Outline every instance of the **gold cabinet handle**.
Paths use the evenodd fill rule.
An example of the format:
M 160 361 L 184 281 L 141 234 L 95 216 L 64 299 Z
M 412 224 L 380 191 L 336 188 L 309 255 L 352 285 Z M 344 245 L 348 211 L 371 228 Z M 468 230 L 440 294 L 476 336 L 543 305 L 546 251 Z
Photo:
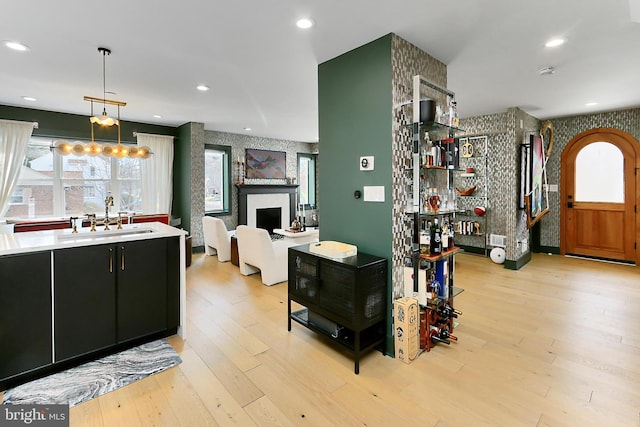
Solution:
M 125 271 L 125 248 L 123 245 L 121 248 L 121 270 L 124 271 Z
M 109 248 L 109 273 L 113 273 L 113 248 Z

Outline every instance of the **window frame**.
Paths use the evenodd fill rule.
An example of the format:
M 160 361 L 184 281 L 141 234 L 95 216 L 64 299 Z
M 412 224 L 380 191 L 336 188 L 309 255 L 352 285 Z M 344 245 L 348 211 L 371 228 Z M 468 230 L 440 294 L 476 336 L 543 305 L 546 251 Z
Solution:
M 307 153 L 297 153 L 297 161 L 296 165 L 297 175 L 297 180 L 300 190 L 300 186 L 302 182 L 300 165 L 302 159 L 308 159 L 310 164 L 309 163 L 308 192 L 309 203 L 302 204 L 299 200 L 298 204 L 302 206 L 306 209 L 315 209 L 317 203 L 316 182 L 316 164 L 317 154 Z
M 231 164 L 231 158 L 232 148 L 231 146 L 209 143 L 205 143 L 205 158 L 207 150 L 222 152 L 224 153 L 223 158 L 223 167 L 222 176 L 223 181 L 222 185 L 225 190 L 223 193 L 223 209 L 219 210 L 206 210 L 206 204 L 205 207 L 205 215 L 210 216 L 232 215 L 231 196 L 232 189 Z M 205 193 L 202 197 L 206 197 L 206 185 L 205 188 Z
M 84 187 L 84 182 L 106 182 L 114 197 L 114 206 L 120 206 L 121 202 L 120 185 L 122 181 L 138 181 L 141 185 L 141 179 L 129 178 L 120 178 L 118 173 L 120 165 L 117 158 L 110 158 L 109 163 L 111 172 L 109 179 L 88 178 L 65 178 L 64 163 L 64 156 L 63 156 L 51 148 L 54 141 L 61 138 L 36 135 L 32 135 L 29 144 L 34 144 L 38 146 L 48 146 L 52 156 L 51 161 L 51 176 L 42 183 L 51 183 L 51 215 L 47 214 L 36 215 L 34 218 L 60 217 L 66 217 L 72 215 L 81 216 L 85 214 L 85 209 L 79 212 L 67 212 L 65 207 L 66 203 L 66 198 L 65 189 L 69 186 L 77 186 Z M 22 180 L 19 176 L 16 188 L 16 191 L 20 185 L 28 187 L 30 185 L 20 181 Z M 27 217 L 9 216 L 7 214 L 6 218 L 12 218 L 23 219 Z M 78 139 L 77 142 L 87 143 L 89 140 Z M 107 141 L 95 140 L 99 143 L 107 143 Z M 27 160 L 26 156 L 23 162 L 26 167 Z M 127 212 L 138 213 L 141 211 L 136 210 Z M 135 145 L 135 144 L 122 142 L 126 145 Z M 66 157 L 74 158 L 73 153 Z M 83 193 L 83 200 L 87 197 Z M 100 215 L 100 210 L 95 212 Z

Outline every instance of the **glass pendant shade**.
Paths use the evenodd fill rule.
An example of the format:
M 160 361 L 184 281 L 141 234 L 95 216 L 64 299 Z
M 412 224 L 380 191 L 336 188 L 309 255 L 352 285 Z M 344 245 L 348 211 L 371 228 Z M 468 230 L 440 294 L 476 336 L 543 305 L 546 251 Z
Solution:
M 148 159 L 152 153 L 150 147 L 147 146 L 143 146 L 138 149 L 138 156 L 143 159 Z
M 73 145 L 66 141 L 62 140 L 58 140 L 54 142 L 53 147 L 58 153 L 64 156 L 69 155 L 73 150 Z
M 101 154 L 102 152 L 102 147 L 98 144 L 94 142 L 91 142 L 86 148 L 85 152 L 89 155 L 92 156 L 96 156 Z
M 114 149 L 115 148 L 111 145 L 103 145 L 102 148 L 102 153 L 107 156 L 109 156 L 113 155 Z
M 85 154 L 85 147 L 84 145 L 80 143 L 75 143 L 77 144 L 73 145 L 73 154 L 77 156 L 80 156 Z
M 120 143 L 119 143 L 114 147 L 113 148 L 113 152 L 112 154 L 114 157 L 121 158 L 127 157 L 129 149 L 124 145 Z
M 103 126 L 112 126 L 118 124 L 119 124 L 118 120 L 113 119 L 112 117 L 108 116 L 105 109 L 103 112 L 101 116 L 92 116 L 90 119 L 91 123 L 95 123 L 100 125 Z
M 134 158 L 139 157 L 140 153 L 140 148 L 136 146 L 133 146 L 129 148 L 128 155 L 130 158 Z

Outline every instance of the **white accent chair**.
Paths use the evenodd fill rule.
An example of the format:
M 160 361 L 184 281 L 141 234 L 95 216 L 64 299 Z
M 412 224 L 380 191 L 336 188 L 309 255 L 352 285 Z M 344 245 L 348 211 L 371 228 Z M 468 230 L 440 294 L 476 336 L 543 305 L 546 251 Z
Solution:
M 242 275 L 250 275 L 260 271 L 262 283 L 269 286 L 288 280 L 288 248 L 297 245 L 293 242 L 282 240 L 272 241 L 266 229 L 250 227 L 243 225 L 238 225 L 236 232 L 238 243 L 239 268 Z
M 236 230 L 228 231 L 224 222 L 219 218 L 208 216 L 204 216 L 202 219 L 205 251 L 206 255 L 217 255 L 220 262 L 226 262 L 231 260 L 231 237 L 235 232 Z

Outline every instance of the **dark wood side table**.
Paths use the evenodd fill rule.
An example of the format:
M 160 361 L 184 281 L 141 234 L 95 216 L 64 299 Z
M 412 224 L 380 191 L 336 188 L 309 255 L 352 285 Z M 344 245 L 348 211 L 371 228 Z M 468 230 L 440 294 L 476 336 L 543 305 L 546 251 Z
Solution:
M 231 236 L 231 247 L 230 245 L 231 253 L 231 263 L 236 266 L 239 266 L 238 246 L 237 241 L 237 237 L 234 235 L 235 236 Z

